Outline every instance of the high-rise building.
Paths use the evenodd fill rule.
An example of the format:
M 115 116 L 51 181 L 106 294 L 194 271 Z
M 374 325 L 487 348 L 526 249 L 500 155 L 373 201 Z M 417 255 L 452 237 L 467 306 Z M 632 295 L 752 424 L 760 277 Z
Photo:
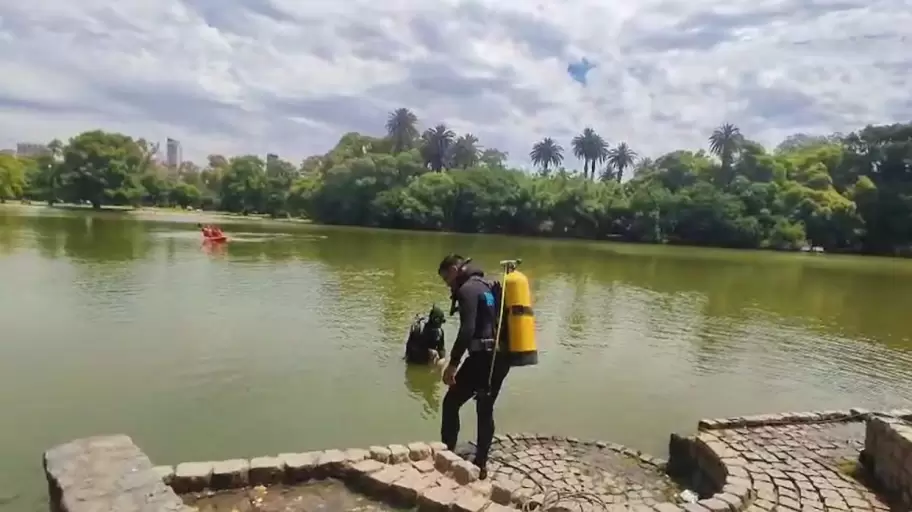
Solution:
M 19 157 L 35 157 L 49 154 L 50 152 L 46 144 L 21 142 L 17 143 L 16 154 Z
M 182 151 L 181 144 L 178 140 L 167 138 L 166 145 L 166 166 L 175 171 L 181 167 L 182 161 Z

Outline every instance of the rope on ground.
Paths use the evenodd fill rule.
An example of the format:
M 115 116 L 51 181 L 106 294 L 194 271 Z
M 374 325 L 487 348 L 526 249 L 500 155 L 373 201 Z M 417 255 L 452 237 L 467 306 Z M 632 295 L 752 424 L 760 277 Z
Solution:
M 524 469 L 503 461 L 498 461 L 499 465 L 511 468 L 527 477 L 538 489 L 542 497 L 540 503 L 530 499 L 522 503 L 521 510 L 525 512 L 537 511 L 542 512 L 556 511 L 565 509 L 570 511 L 570 506 L 574 504 L 578 505 L 580 512 L 590 512 L 585 508 L 587 504 L 597 510 L 608 511 L 608 506 L 597 493 L 586 491 L 568 491 L 560 489 L 552 485 L 547 487 L 543 485 L 527 471 Z M 560 509 L 557 505 L 563 505 Z

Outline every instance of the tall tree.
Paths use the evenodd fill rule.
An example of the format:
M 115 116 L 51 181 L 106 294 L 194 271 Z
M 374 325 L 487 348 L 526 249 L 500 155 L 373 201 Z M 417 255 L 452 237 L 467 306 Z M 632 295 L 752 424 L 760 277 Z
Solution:
M 496 168 L 500 169 L 504 168 L 508 155 L 507 153 L 493 148 L 488 148 L 483 150 L 480 156 L 480 164 L 488 168 Z
M 148 148 L 126 135 L 96 130 L 82 133 L 73 138 L 65 148 L 59 174 L 61 187 L 70 200 L 89 201 L 96 210 L 106 203 L 121 204 L 134 204 L 141 199 L 142 191 L 138 183 L 144 169 L 148 164 Z
M 392 150 L 394 154 L 412 148 L 418 136 L 417 122 L 418 122 L 416 115 L 407 108 L 400 108 L 389 114 L 386 124 L 387 133 L 392 142 Z
M 621 142 L 618 146 L 609 150 L 607 156 L 607 167 L 615 170 L 615 177 L 619 183 L 622 181 L 624 172 L 630 166 L 634 165 L 638 154 L 630 148 L 625 142 Z
M 451 154 L 451 149 L 454 143 L 455 137 L 455 133 L 444 124 L 440 124 L 433 128 L 426 130 L 422 136 L 422 146 L 421 150 L 426 166 L 438 173 L 449 164 L 448 159 Z
M 594 179 L 596 165 L 604 161 L 607 157 L 609 147 L 606 141 L 590 127 L 586 127 L 583 132 L 572 139 L 571 143 L 573 150 L 575 156 L 584 161 L 584 168 L 583 173 L 586 178 Z
M 555 167 L 560 166 L 564 159 L 564 148 L 550 137 L 546 137 L 533 145 L 532 149 L 529 155 L 534 165 L 540 167 L 543 175 L 549 175 L 551 166 Z
M 734 159 L 744 141 L 744 137 L 741 133 L 739 128 L 730 123 L 726 123 L 715 129 L 709 138 L 710 147 L 710 151 L 720 158 L 722 175 L 721 180 L 723 184 L 728 184 L 732 178 L 732 167 Z
M 451 158 L 451 162 L 454 167 L 463 169 L 477 165 L 479 161 L 479 156 L 480 152 L 478 146 L 479 141 L 477 137 L 470 133 L 461 136 L 456 140 L 452 147 Z
M 4 203 L 8 199 L 18 198 L 22 196 L 26 181 L 25 165 L 13 155 L 0 154 L 0 203 Z

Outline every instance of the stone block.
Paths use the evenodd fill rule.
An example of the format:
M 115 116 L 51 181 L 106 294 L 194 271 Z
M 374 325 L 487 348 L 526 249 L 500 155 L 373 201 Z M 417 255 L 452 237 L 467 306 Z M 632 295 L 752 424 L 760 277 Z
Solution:
M 367 474 L 364 479 L 368 493 L 380 497 L 389 495 L 393 484 L 404 476 L 403 466 L 387 466 L 378 471 Z
M 249 482 L 249 462 L 243 458 L 214 462 L 210 487 L 215 490 L 233 489 L 247 486 Z
M 409 450 L 406 446 L 402 445 L 395 444 L 389 446 L 390 456 L 390 464 L 397 464 L 405 462 L 409 460 Z
M 382 470 L 390 466 L 373 459 L 365 459 L 365 460 L 352 464 L 353 473 L 357 475 L 368 475 Z
M 488 505 L 489 501 L 483 497 L 475 493 L 464 490 L 457 497 L 452 506 L 453 510 L 457 512 L 480 512 Z
M 44 453 L 43 462 L 48 484 L 51 510 L 64 510 L 68 512 L 81 512 L 139 510 L 135 505 L 131 508 L 125 505 L 132 503 L 149 504 L 144 510 L 182 512 L 186 509 L 181 499 L 163 481 L 160 472 L 153 469 L 153 465 L 146 455 L 125 435 L 91 437 L 73 441 L 53 447 Z
M 421 460 L 412 462 L 412 466 L 421 473 L 429 473 L 435 471 L 435 466 L 433 460 L 428 459 Z
M 656 512 L 681 512 L 683 509 L 677 505 L 670 503 L 659 503 L 653 507 Z
M 433 485 L 433 481 L 426 478 L 421 474 L 416 471 L 413 472 L 409 471 L 403 472 L 403 476 L 392 483 L 391 488 L 393 496 L 393 501 L 398 505 L 406 507 L 412 507 L 416 505 L 420 493 Z
M 346 455 L 341 450 L 331 449 L 320 453 L 316 471 L 317 477 L 339 477 L 343 476 L 346 460 Z
M 383 463 L 389 463 L 391 455 L 389 448 L 381 446 L 373 446 L 369 448 L 370 456 L 373 459 Z
M 444 512 L 448 511 L 457 498 L 457 494 L 454 490 L 443 487 L 435 487 L 422 491 L 418 498 L 418 512 Z
M 371 458 L 368 450 L 360 448 L 352 448 L 344 451 L 345 466 L 349 466 L 355 463 Z
M 213 462 L 187 462 L 178 464 L 175 470 L 172 486 L 176 492 L 182 494 L 192 492 L 198 492 L 210 486 L 213 469 Z
M 515 512 L 515 509 L 513 509 L 504 505 L 496 503 L 489 503 L 487 507 L 485 508 L 485 512 Z
M 173 466 L 165 465 L 154 467 L 153 470 L 162 480 L 165 484 L 170 486 L 173 480 L 175 471 Z
M 744 500 L 738 496 L 725 492 L 714 495 L 714 498 L 727 503 L 732 510 L 741 510 L 744 504 Z
M 712 498 L 698 501 L 698 504 L 711 512 L 729 512 L 730 510 L 729 504 L 714 497 Z
M 282 482 L 284 478 L 285 470 L 284 462 L 278 457 L 258 457 L 250 460 L 249 477 L 250 485 L 256 486 L 261 485 L 266 486 Z
M 448 449 L 446 445 L 444 443 L 440 442 L 432 442 L 428 444 L 428 445 L 432 452 L 432 454 L 435 454 L 442 451 L 447 451 Z
M 454 479 L 461 485 L 467 485 L 479 479 L 480 469 L 472 463 L 464 460 L 459 461 L 455 462 L 451 465 L 451 469 Z
M 286 483 L 293 484 L 305 482 L 313 477 L 319 460 L 320 452 L 305 452 L 303 453 L 288 453 L 280 454 L 279 458 L 283 463 L 285 472 L 284 479 Z
M 709 512 L 707 509 L 698 503 L 687 503 L 683 504 L 681 508 L 686 512 Z
M 512 501 L 512 496 L 521 486 L 515 481 L 503 479 L 500 479 L 492 483 L 492 488 L 491 501 L 504 505 L 509 505 Z
M 463 460 L 463 459 L 454 453 L 448 450 L 435 453 L 435 466 L 437 470 L 443 473 L 449 472 L 452 465 Z
M 409 459 L 414 461 L 418 461 L 426 459 L 431 456 L 431 448 L 425 443 L 418 442 L 416 443 L 410 443 L 407 447 L 409 451 Z
M 486 498 L 490 498 L 493 490 L 493 486 L 490 481 L 482 480 L 476 480 L 468 486 L 472 491 Z

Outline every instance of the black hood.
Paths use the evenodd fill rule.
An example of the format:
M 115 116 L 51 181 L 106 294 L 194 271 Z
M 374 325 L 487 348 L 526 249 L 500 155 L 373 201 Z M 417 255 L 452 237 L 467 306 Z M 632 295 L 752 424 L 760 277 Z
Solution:
M 454 315 L 458 310 L 457 301 L 455 294 L 470 278 L 475 277 L 483 278 L 485 274 L 483 270 L 478 266 L 474 265 L 471 261 L 462 266 L 460 273 L 451 288 L 451 301 L 450 316 Z
M 484 271 L 478 266 L 471 262 L 469 262 L 462 267 L 459 275 L 454 284 L 454 290 L 458 290 L 468 279 L 474 276 L 480 277 L 484 277 L 485 275 Z

